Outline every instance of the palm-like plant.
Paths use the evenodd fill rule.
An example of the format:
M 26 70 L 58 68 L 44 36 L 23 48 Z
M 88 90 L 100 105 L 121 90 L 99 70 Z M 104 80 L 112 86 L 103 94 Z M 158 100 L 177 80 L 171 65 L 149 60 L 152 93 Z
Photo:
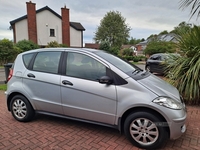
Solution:
M 180 3 L 180 8 L 184 8 L 183 9 L 189 6 L 192 6 L 191 11 L 191 17 L 195 15 L 194 14 L 198 13 L 197 14 L 197 18 L 198 17 L 200 16 L 200 9 L 199 11 L 200 7 L 200 0 L 181 0 Z
M 170 64 L 168 67 L 170 68 L 170 72 L 168 75 L 168 77 L 171 83 L 178 88 L 179 92 L 184 96 L 185 100 L 189 103 L 195 104 L 200 103 L 200 27 L 196 26 L 194 26 L 191 30 L 186 33 L 184 33 L 178 37 L 179 44 L 178 42 L 177 46 L 181 53 L 182 51 L 182 57 L 176 59 L 174 63 Z

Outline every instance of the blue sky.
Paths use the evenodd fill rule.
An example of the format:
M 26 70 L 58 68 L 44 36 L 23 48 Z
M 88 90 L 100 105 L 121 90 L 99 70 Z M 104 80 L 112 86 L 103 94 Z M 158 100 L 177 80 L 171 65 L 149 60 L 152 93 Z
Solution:
M 124 0 L 126 1 L 118 0 L 56 0 L 32 0 L 33 3 L 36 3 L 36 9 L 39 9 L 45 6 L 49 6 L 53 10 L 59 14 L 61 14 L 61 7 L 65 6 L 70 9 L 70 21 L 79 22 L 85 27 L 86 31 L 84 31 L 84 43 L 90 43 L 94 42 L 93 39 L 97 26 L 100 24 L 100 20 L 104 17 L 107 12 L 112 11 L 119 11 L 126 20 L 126 23 L 131 27 L 130 36 L 137 39 L 146 38 L 152 34 L 159 34 L 160 32 L 165 30 L 170 31 L 176 26 L 183 21 L 194 24 L 199 25 L 199 21 L 194 16 L 190 21 L 190 9 L 188 8 L 184 10 L 179 9 L 180 4 L 180 0 Z M 11 0 L 7 1 L 3 0 L 0 0 L 0 39 L 7 38 L 11 40 L 13 39 L 13 33 L 9 29 L 9 22 L 22 16 L 26 14 L 26 4 L 27 0 Z

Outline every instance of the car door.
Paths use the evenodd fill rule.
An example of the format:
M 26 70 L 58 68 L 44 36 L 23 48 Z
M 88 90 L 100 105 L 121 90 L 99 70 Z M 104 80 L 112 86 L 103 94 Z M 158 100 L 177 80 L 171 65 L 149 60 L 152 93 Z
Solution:
M 28 94 L 30 96 L 34 106 L 37 111 L 42 111 L 55 113 L 59 114 L 63 114 L 61 103 L 60 86 L 60 79 L 61 75 L 58 74 L 59 63 L 61 55 L 61 52 L 57 51 L 46 51 L 44 52 L 39 52 L 35 57 L 35 58 L 29 66 L 29 67 L 25 72 L 23 75 L 23 87 L 24 89 Z
M 115 85 L 100 84 L 97 79 L 101 77 L 106 75 L 107 66 L 101 62 L 86 54 L 75 52 L 69 52 L 66 56 L 64 68 L 66 68 L 65 73 L 61 78 L 61 92 L 63 109 L 65 115 L 73 117 L 78 118 L 109 124 L 114 124 L 116 112 L 116 89 Z
M 162 62 L 161 60 L 161 56 L 157 54 L 156 54 L 152 56 L 151 56 L 148 63 L 149 63 L 150 69 L 152 72 L 158 72 L 159 74 Z

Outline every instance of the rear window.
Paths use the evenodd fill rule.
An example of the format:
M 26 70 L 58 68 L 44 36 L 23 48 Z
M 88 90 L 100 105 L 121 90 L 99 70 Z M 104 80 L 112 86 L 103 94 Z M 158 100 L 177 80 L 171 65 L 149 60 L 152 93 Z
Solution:
M 30 62 L 34 54 L 35 53 L 29 53 L 31 54 L 27 54 L 23 55 L 23 61 L 26 68 L 28 68 Z
M 51 52 L 45 51 L 47 52 L 39 52 L 37 55 L 33 64 L 33 70 L 36 71 L 45 72 L 52 73 L 56 73 L 58 72 L 59 62 L 61 54 L 61 52 L 57 51 L 59 52 Z

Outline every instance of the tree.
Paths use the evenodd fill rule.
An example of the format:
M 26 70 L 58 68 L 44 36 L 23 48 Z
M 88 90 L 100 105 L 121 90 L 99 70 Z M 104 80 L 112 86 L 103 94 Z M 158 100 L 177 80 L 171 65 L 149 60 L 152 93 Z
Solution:
M 39 46 L 33 42 L 29 40 L 22 40 L 18 42 L 15 46 L 19 48 L 24 52 L 30 50 L 39 48 Z
M 199 17 L 200 15 L 200 9 L 199 11 L 200 5 L 200 0 L 181 0 L 180 4 L 180 8 L 183 8 L 184 9 L 190 6 L 192 6 L 191 9 L 191 13 L 190 11 L 191 17 L 189 18 L 192 18 L 197 12 L 197 17 Z
M 138 39 L 131 37 L 130 41 L 129 39 L 129 44 L 135 45 L 141 42 L 142 40 L 142 39 Z M 143 40 L 144 40 L 145 39 L 143 39 Z
M 108 42 L 109 42 L 111 47 L 116 47 L 120 48 L 122 45 L 122 44 L 126 42 L 129 37 L 129 35 L 130 27 L 125 23 L 126 19 L 122 16 L 120 12 L 116 11 L 109 11 L 100 22 L 100 24 L 97 28 L 94 39 L 97 43 Z
M 188 103 L 195 104 L 200 104 L 200 64 L 200 35 L 200 27 L 196 26 L 194 26 L 190 31 L 186 32 L 180 36 L 179 36 L 178 40 L 177 47 L 182 52 L 182 56 L 173 63 L 168 66 L 170 69 L 170 74 L 168 74 L 171 83 L 175 86 L 176 86 L 180 93 L 185 99 Z
M 192 25 L 188 23 L 187 23 L 184 21 L 182 22 L 177 26 L 173 28 L 175 29 L 170 32 L 171 33 L 175 33 L 177 35 L 181 35 L 181 34 L 189 31 L 192 27 Z
M 174 42 L 173 44 L 173 42 L 157 41 L 153 41 L 149 43 L 148 44 L 144 51 L 145 53 L 146 54 L 151 55 L 157 53 L 170 53 L 175 52 Z
M 161 32 L 157 35 L 161 35 L 168 34 L 168 32 L 169 31 L 165 30 Z
M 109 52 L 110 50 L 110 44 L 107 42 L 101 42 L 99 48 L 100 50 L 104 50 Z
M 150 39 L 154 41 L 157 40 L 158 35 L 156 34 L 152 34 L 146 39 Z

